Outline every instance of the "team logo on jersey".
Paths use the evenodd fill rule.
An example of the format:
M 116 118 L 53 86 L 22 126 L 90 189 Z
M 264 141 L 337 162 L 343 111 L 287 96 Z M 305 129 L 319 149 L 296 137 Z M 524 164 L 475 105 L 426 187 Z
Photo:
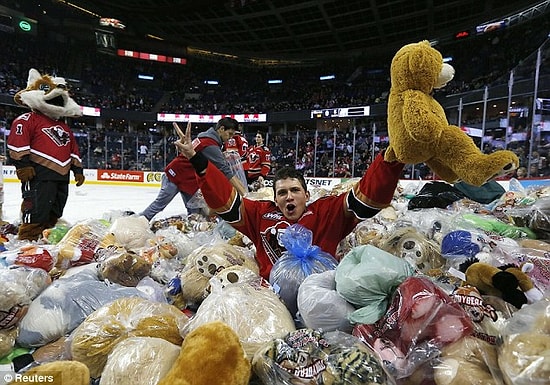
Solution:
M 262 232 L 260 234 L 261 241 L 263 245 L 269 259 L 272 264 L 276 262 L 286 250 L 281 241 L 281 236 L 285 231 L 290 224 L 285 221 L 275 223 L 273 226 L 267 228 Z
M 57 125 L 52 127 L 43 128 L 42 131 L 58 146 L 65 146 L 69 144 L 70 140 L 70 136 L 68 132 L 63 129 L 63 127 Z

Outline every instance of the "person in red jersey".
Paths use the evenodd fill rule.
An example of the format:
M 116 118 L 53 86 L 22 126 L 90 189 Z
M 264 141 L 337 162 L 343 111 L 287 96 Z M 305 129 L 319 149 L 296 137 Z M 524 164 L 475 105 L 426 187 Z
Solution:
M 246 138 L 243 134 L 241 130 L 242 130 L 242 124 L 239 124 L 239 129 L 235 131 L 234 136 L 230 138 L 224 143 L 223 147 L 223 151 L 226 152 L 233 151 L 237 153 L 243 162 L 245 160 L 249 144 Z
M 53 227 L 61 217 L 68 198 L 70 178 L 70 170 L 74 175 L 77 187 L 85 182 L 78 144 L 71 129 L 62 118 L 82 116 L 81 108 L 69 95 L 65 79 L 41 74 L 35 69 L 30 69 L 26 88 L 15 94 L 14 99 L 18 104 L 30 108 L 31 112 L 24 113 L 15 119 L 12 123 L 7 143 L 9 157 L 16 169 L 16 175 L 20 181 L 23 201 L 21 208 L 22 223 L 19 227 L 18 236 L 19 240 L 38 240 L 45 229 Z
M 263 185 L 263 181 L 271 170 L 271 151 L 264 143 L 263 135 L 258 132 L 255 138 L 256 144 L 248 148 L 246 156 L 246 161 L 244 166 L 247 182 L 249 186 L 254 184 Z
M 221 218 L 248 237 L 256 247 L 256 259 L 259 265 L 261 277 L 268 279 L 272 267 L 285 250 L 280 241 L 280 236 L 291 224 L 299 224 L 313 231 L 313 244 L 334 256 L 341 240 L 351 232 L 360 221 L 373 216 L 390 204 L 404 165 L 398 162 L 385 162 L 382 153 L 378 155 L 361 179 L 348 192 L 338 195 L 326 196 L 308 204 L 310 196 L 303 174 L 293 168 L 285 168 L 278 170 L 273 181 L 274 201 L 246 199 L 239 194 L 208 159 L 193 149 L 190 134 L 191 127 L 189 123 L 184 134 L 178 125 L 174 124 L 180 138 L 175 144 L 180 152 L 189 159 L 195 170 L 198 183 L 208 205 Z

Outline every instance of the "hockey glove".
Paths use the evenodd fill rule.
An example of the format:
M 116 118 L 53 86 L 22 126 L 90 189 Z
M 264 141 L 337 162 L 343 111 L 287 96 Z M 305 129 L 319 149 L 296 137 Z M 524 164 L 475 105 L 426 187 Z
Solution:
M 82 174 L 75 174 L 75 178 L 76 184 L 77 187 L 82 185 L 84 183 L 85 179 L 84 175 Z
M 24 183 L 29 181 L 34 178 L 36 174 L 34 168 L 31 166 L 27 166 L 16 170 L 16 174 L 19 180 Z

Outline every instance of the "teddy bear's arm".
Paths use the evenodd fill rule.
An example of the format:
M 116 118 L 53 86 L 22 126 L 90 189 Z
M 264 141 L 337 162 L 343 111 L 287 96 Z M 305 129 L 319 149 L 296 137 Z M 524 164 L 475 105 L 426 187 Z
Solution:
M 403 108 L 402 115 L 404 126 L 407 132 L 414 140 L 419 142 L 430 143 L 439 139 L 444 127 L 448 125 L 444 112 L 439 104 L 430 96 L 420 91 L 414 90 L 408 90 L 403 92 Z

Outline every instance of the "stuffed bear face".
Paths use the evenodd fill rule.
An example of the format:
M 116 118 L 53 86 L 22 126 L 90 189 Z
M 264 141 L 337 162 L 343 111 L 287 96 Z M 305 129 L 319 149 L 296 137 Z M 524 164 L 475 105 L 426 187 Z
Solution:
M 393 59 L 391 65 L 391 88 L 397 91 L 402 91 L 410 89 L 419 90 L 429 95 L 434 89 L 441 88 L 449 82 L 454 76 L 454 68 L 448 64 L 443 62 L 443 58 L 440 52 L 433 48 L 427 40 L 403 46 L 396 54 Z

